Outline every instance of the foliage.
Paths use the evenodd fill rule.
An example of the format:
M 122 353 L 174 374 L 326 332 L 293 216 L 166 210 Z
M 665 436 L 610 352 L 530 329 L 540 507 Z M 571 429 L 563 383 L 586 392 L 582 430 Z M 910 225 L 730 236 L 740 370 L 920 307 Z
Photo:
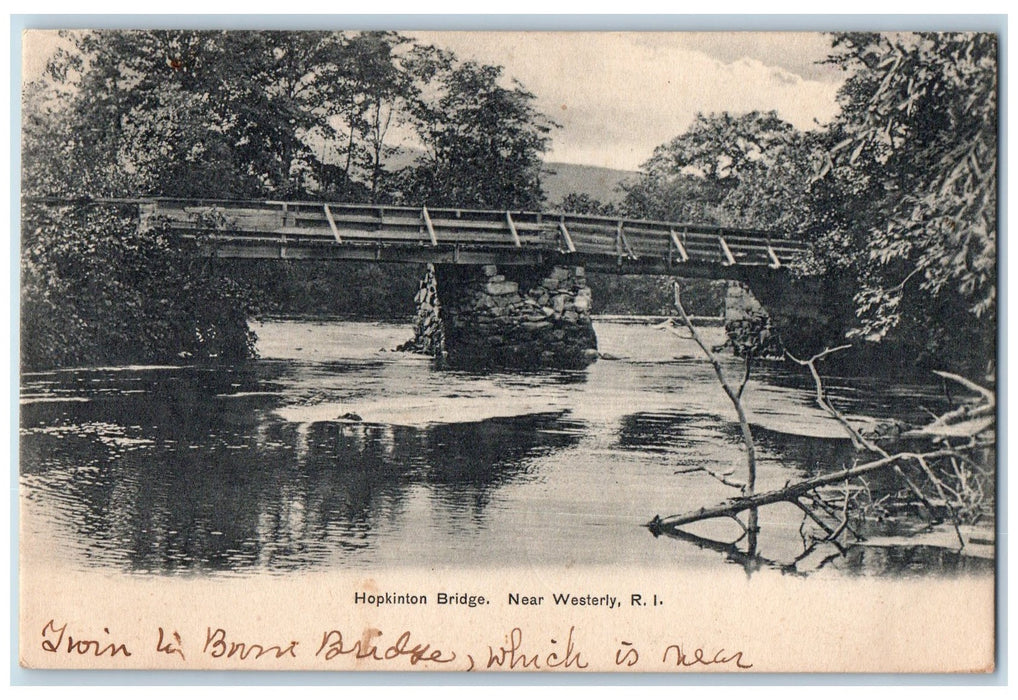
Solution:
M 452 65 L 445 54 L 440 53 L 418 69 L 434 76 L 434 91 L 415 105 L 414 117 L 419 135 L 426 149 L 424 158 L 406 174 L 404 200 L 409 203 L 500 209 L 538 209 L 544 197 L 540 183 L 541 156 L 549 144 L 549 133 L 555 124 L 536 111 L 532 104 L 534 96 L 515 80 L 510 87 L 501 86 L 502 68 L 469 62 Z
M 299 174 L 312 156 L 302 136 L 314 128 L 327 128 L 327 114 L 319 107 L 333 92 L 335 65 L 325 60 L 337 51 L 324 33 L 159 31 L 101 31 L 68 34 L 74 46 L 57 54 L 50 62 L 46 84 L 32 87 L 38 94 L 33 109 L 27 109 L 24 190 L 34 194 L 97 196 L 165 195 L 170 196 L 249 197 L 271 192 L 281 197 L 302 192 Z
M 930 33 L 844 33 L 832 35 L 832 62 L 849 73 L 839 93 L 841 112 L 828 126 L 803 134 L 771 113 L 698 115 L 687 131 L 659 147 L 643 166 L 640 180 L 628 186 L 623 210 L 627 215 L 764 229 L 814 242 L 814 257 L 804 268 L 837 280 L 858 318 L 852 334 L 876 342 L 895 363 L 922 365 L 937 364 L 982 373 L 995 356 L 997 185 L 997 38 L 992 34 Z
M 387 182 L 391 175 L 385 168 L 385 161 L 398 153 L 400 148 L 389 141 L 391 127 L 408 122 L 411 107 L 419 97 L 421 86 L 413 69 L 417 47 L 412 41 L 393 32 L 364 32 L 344 38 L 344 51 L 339 78 L 344 86 L 341 97 L 337 102 L 338 116 L 329 122 L 334 125 L 338 122 L 342 128 L 334 128 L 335 134 L 345 141 L 343 182 L 362 181 L 367 199 L 374 203 L 392 198 Z
M 597 216 L 616 216 L 620 214 L 618 207 L 611 203 L 603 203 L 599 200 L 586 193 L 573 193 L 568 194 L 558 203 L 551 207 L 555 210 L 575 214 L 585 214 Z
M 270 260 L 254 261 L 234 260 L 225 262 L 224 269 L 231 278 L 248 287 L 260 291 L 259 309 L 262 315 L 401 319 L 411 318 L 415 312 L 414 299 L 420 279 L 424 273 L 423 265 L 382 265 L 349 261 L 341 264 L 325 261 L 286 261 Z
M 247 316 L 256 311 L 249 297 L 229 276 L 223 275 L 215 259 L 196 255 L 200 240 L 186 246 L 172 240 L 160 226 L 139 229 L 133 212 L 101 207 L 26 207 L 22 230 L 22 367 L 28 369 L 128 362 L 158 363 L 197 360 L 234 361 L 252 354 L 254 337 L 247 329 Z
M 736 356 L 749 360 L 760 358 L 782 358 L 784 353 L 769 316 L 761 310 L 748 312 L 743 318 L 729 320 L 725 325 L 726 333 L 726 342 L 724 346 L 730 347 Z
M 592 291 L 592 312 L 598 314 L 668 316 L 673 313 L 672 277 L 652 275 L 626 276 L 607 273 L 590 272 L 587 276 L 588 283 Z M 726 282 L 700 279 L 681 279 L 684 304 L 694 316 L 721 316 L 723 311 Z
M 774 112 L 754 112 L 738 115 L 725 112 L 710 115 L 698 114 L 687 131 L 655 149 L 653 156 L 643 165 L 640 179 L 626 187 L 625 210 L 631 216 L 773 230 L 777 235 L 798 233 L 807 224 L 810 216 L 808 189 L 811 170 L 808 166 L 815 139 L 798 131 Z
M 990 34 L 924 32 L 892 34 L 848 33 L 835 35 L 832 61 L 851 73 L 839 95 L 842 111 L 830 128 L 830 154 L 819 173 L 834 195 L 828 199 L 835 214 L 826 244 L 842 254 L 839 262 L 854 270 L 864 289 L 857 297 L 863 333 L 879 339 L 895 327 L 939 320 L 949 327 L 978 327 L 983 354 L 991 357 L 996 300 L 997 40 Z M 928 350 L 935 352 L 945 344 L 931 337 Z

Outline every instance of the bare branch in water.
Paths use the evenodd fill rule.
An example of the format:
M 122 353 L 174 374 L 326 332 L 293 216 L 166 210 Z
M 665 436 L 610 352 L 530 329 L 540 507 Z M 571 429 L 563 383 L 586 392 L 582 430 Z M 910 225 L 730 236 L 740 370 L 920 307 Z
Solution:
M 995 396 L 992 391 L 958 375 L 937 371 L 937 376 L 954 381 L 982 396 L 984 403 L 960 407 L 940 416 L 932 415 L 933 421 L 925 426 L 901 433 L 900 438 L 927 438 L 940 448 L 925 452 L 906 451 L 893 454 L 855 428 L 829 399 L 816 362 L 852 346 L 846 345 L 826 349 L 804 361 L 785 351 L 790 360 L 808 369 L 814 381 L 816 403 L 844 429 L 856 449 L 878 455 L 877 459 L 832 473 L 818 476 L 763 493 L 755 493 L 756 459 L 754 443 L 741 399 L 751 373 L 751 359 L 747 354 L 741 383 L 735 391 L 725 378 L 720 363 L 698 334 L 681 304 L 678 284 L 673 282 L 676 308 L 692 339 L 708 358 L 721 385 L 737 412 L 747 452 L 748 479 L 745 484 L 729 478 L 732 472 L 719 474 L 705 467 L 687 469 L 675 473 L 703 472 L 727 485 L 742 489 L 742 495 L 713 506 L 663 518 L 656 516 L 647 526 L 654 532 L 679 532 L 682 525 L 715 518 L 737 518 L 738 514 L 749 511 L 749 520 L 743 536 L 750 536 L 751 548 L 755 548 L 758 508 L 785 501 L 802 510 L 806 519 L 812 520 L 827 534 L 825 539 L 840 548 L 837 539 L 847 531 L 860 541 L 865 539 L 850 526 L 850 505 L 858 506 L 858 498 L 849 491 L 849 479 L 859 479 L 871 506 L 879 506 L 886 498 L 875 501 L 864 476 L 884 469 L 891 469 L 925 509 L 935 524 L 942 521 L 935 506 L 920 486 L 901 467 L 911 462 L 915 463 L 946 507 L 961 548 L 966 546 L 960 528 L 963 510 L 970 520 L 983 506 L 984 492 L 979 478 L 987 475 L 975 456 L 994 445 L 994 436 L 988 434 L 995 422 Z M 834 505 L 839 499 L 826 500 L 818 489 L 841 482 L 842 486 L 840 508 Z M 937 463 L 951 469 L 941 476 L 934 467 Z M 967 444 L 949 443 L 948 438 L 967 438 Z M 686 338 L 670 325 L 666 329 L 681 337 Z M 805 534 L 800 526 L 800 533 L 806 546 Z M 825 517 L 837 522 L 833 526 Z M 953 488 L 944 479 L 952 480 Z
M 675 474 L 686 474 L 699 472 L 703 472 L 722 483 L 728 486 L 742 490 L 746 489 L 746 484 L 738 480 L 729 478 L 734 471 L 733 469 L 727 472 L 719 473 L 702 466 L 687 469 L 674 471 Z
M 983 396 L 989 405 L 994 406 L 996 398 L 994 392 L 966 378 L 956 374 L 937 370 L 933 370 L 933 373 L 946 379 L 950 379 Z
M 679 284 L 673 280 L 674 305 L 685 326 L 689 331 L 694 341 L 700 348 L 709 361 L 723 389 L 736 410 L 746 451 L 747 469 L 747 478 L 741 488 L 744 497 L 751 497 L 755 492 L 755 487 L 757 468 L 755 444 L 746 414 L 741 401 L 741 397 L 749 376 L 750 364 L 747 358 L 744 380 L 737 391 L 733 390 L 725 377 L 720 363 L 714 354 L 703 341 L 681 303 Z M 750 536 L 750 548 L 755 550 L 755 534 L 758 530 L 757 510 L 753 509 L 749 513 L 747 529 Z

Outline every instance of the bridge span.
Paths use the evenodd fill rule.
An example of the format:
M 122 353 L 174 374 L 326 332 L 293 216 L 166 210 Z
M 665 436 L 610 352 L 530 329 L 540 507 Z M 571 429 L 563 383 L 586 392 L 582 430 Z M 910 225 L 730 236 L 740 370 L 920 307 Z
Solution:
M 728 322 L 759 322 L 760 303 L 769 313 L 773 328 L 787 345 L 802 353 L 839 335 L 843 319 L 827 302 L 827 280 L 791 272 L 808 254 L 808 244 L 768 232 L 685 223 L 546 212 L 502 211 L 298 201 L 256 201 L 143 198 L 139 199 L 33 200 L 58 205 L 108 205 L 137 207 L 139 227 L 159 225 L 183 238 L 197 241 L 205 255 L 224 258 L 429 264 L 416 298 L 415 336 L 406 348 L 446 357 L 453 365 L 584 366 L 598 357 L 590 315 L 590 289 L 586 281 L 586 271 L 629 275 L 649 274 L 733 280 L 752 290 L 748 303 L 738 301 L 726 313 Z
M 386 206 L 343 203 L 157 199 L 136 200 L 142 224 L 161 219 L 167 227 L 185 237 L 204 231 L 210 253 L 220 257 L 370 261 L 478 265 L 536 265 L 564 261 L 599 271 L 626 274 L 680 274 L 684 276 L 721 278 L 732 275 L 728 267 L 767 267 L 775 270 L 801 259 L 807 249 L 806 244 L 759 231 L 682 223 L 557 213 Z M 221 217 L 219 229 L 207 228 L 211 212 Z

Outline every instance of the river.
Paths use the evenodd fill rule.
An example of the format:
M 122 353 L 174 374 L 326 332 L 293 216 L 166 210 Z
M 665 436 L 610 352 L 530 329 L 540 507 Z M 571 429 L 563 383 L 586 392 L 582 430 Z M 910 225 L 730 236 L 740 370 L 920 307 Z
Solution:
M 691 467 L 741 471 L 744 461 L 735 413 L 696 345 L 648 325 L 596 322 L 602 360 L 583 371 L 477 372 L 437 370 L 427 358 L 390 351 L 410 336 L 409 326 L 398 323 L 273 321 L 256 324 L 260 359 L 235 367 L 106 367 L 27 374 L 22 377 L 20 469 L 22 561 L 141 574 L 238 576 L 410 565 L 441 569 L 501 566 L 610 566 L 695 569 L 731 565 L 730 555 L 699 543 L 654 536 L 643 525 L 656 514 L 669 515 L 715 503 L 735 493 L 703 473 L 675 474 Z M 762 366 L 747 385 L 745 401 L 758 445 L 761 490 L 849 464 L 853 451 L 841 428 L 814 406 L 811 380 L 798 367 Z M 992 573 L 992 557 L 957 553 L 944 529 L 921 540 L 887 536 L 840 553 L 828 545 L 802 559 L 802 513 L 788 505 L 761 509 L 760 553 L 765 564 L 813 576 L 943 575 L 959 572 Z M 940 386 L 876 379 L 830 379 L 828 389 L 841 409 L 861 422 L 892 416 L 917 421 L 948 406 Z M 723 522 L 704 534 L 735 539 L 737 525 Z M 722 342 L 722 328 L 702 328 L 710 343 Z M 738 378 L 740 361 L 728 357 L 725 370 Z

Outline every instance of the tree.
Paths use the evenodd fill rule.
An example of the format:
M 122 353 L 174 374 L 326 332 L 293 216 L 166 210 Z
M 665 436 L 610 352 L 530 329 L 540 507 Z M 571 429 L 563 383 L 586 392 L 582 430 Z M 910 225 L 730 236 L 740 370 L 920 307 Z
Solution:
M 248 292 L 223 271 L 218 261 L 197 255 L 198 240 L 183 246 L 158 226 L 138 228 L 133 207 L 45 206 L 27 204 L 22 219 L 22 368 L 30 369 L 130 362 L 159 363 L 202 360 L 235 361 L 253 354 L 254 337 L 247 328 L 247 317 L 257 311 Z M 209 218 L 202 225 L 215 226 L 223 223 Z
M 436 86 L 416 103 L 414 114 L 417 131 L 426 149 L 424 158 L 409 171 L 404 186 L 404 199 L 409 202 L 436 206 L 473 207 L 500 209 L 538 209 L 544 197 L 540 182 L 541 154 L 548 148 L 550 131 L 555 125 L 533 107 L 534 96 L 515 80 L 509 88 L 501 86 L 502 68 L 469 61 L 455 65 L 451 54 L 437 53 L 423 58 L 417 70 L 434 73 Z
M 308 191 L 307 173 L 315 172 L 315 155 L 309 146 L 308 134 L 330 132 L 331 105 L 337 100 L 341 84 L 336 78 L 344 50 L 340 35 L 321 32 L 224 32 L 159 30 L 155 31 L 108 31 L 69 33 L 73 47 L 57 54 L 48 66 L 47 84 L 29 87 L 41 109 L 26 115 L 26 140 L 34 150 L 26 153 L 25 190 L 41 194 L 202 196 L 211 197 L 294 196 Z M 69 158 L 75 167 L 65 167 Z
M 409 107 L 421 88 L 414 75 L 403 65 L 402 60 L 411 50 L 414 42 L 393 32 L 367 32 L 348 39 L 347 45 L 347 60 L 344 73 L 348 84 L 349 101 L 345 108 L 345 115 L 349 122 L 346 171 L 350 177 L 356 164 L 367 174 L 365 178 L 372 203 L 388 198 L 383 186 L 384 164 L 386 159 L 397 152 L 398 148 L 386 142 L 392 124 L 406 121 L 409 117 Z
M 588 194 L 572 192 L 566 195 L 559 203 L 552 206 L 553 209 L 575 214 L 587 214 L 597 216 L 615 216 L 619 214 L 617 206 L 612 203 L 604 203 Z
M 997 40 L 993 34 L 931 33 L 848 33 L 835 35 L 832 62 L 851 72 L 839 94 L 842 110 L 828 131 L 829 154 L 821 168 L 818 206 L 827 209 L 827 234 L 822 240 L 829 266 L 850 270 L 863 290 L 856 297 L 861 323 L 858 333 L 876 340 L 891 334 L 912 337 L 921 360 L 958 361 L 970 369 L 993 360 L 996 322 Z
M 653 156 L 643 165 L 640 179 L 626 187 L 625 208 L 632 216 L 773 230 L 796 236 L 810 221 L 808 186 L 812 170 L 809 166 L 809 154 L 814 147 L 815 137 L 801 133 L 774 112 L 754 112 L 738 115 L 725 112 L 710 115 L 698 114 L 687 131 L 655 149 Z

